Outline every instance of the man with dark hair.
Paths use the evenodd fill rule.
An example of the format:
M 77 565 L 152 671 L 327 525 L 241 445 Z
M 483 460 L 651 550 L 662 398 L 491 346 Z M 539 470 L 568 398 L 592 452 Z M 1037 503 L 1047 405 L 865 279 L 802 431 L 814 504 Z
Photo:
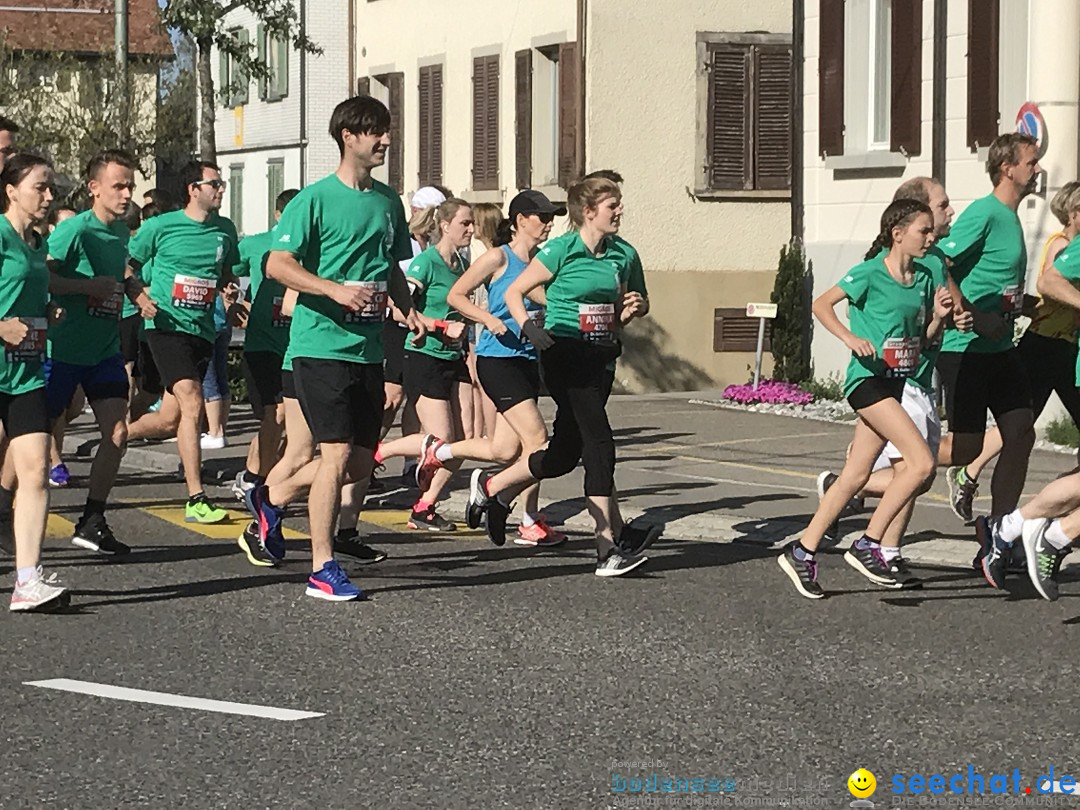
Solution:
M 156 207 L 159 212 L 164 213 L 168 211 L 174 210 L 175 206 L 172 195 L 162 189 L 154 188 L 144 193 L 143 200 L 144 205 L 150 204 Z
M 20 130 L 19 126 L 14 122 L 6 117 L 0 116 L 0 170 L 2 170 L 6 159 L 10 157 L 16 153 L 15 136 Z
M 214 506 L 205 495 L 201 481 L 200 427 L 204 409 L 202 382 L 213 353 L 215 333 L 214 310 L 218 289 L 231 279 L 230 269 L 238 262 L 236 230 L 232 222 L 219 214 L 226 185 L 217 166 L 208 162 L 191 162 L 180 173 L 186 195 L 184 209 L 163 214 L 146 221 L 131 243 L 130 263 L 135 272 L 153 260 L 150 288 L 151 310 L 146 327 L 149 346 L 166 391 L 175 395 L 180 412 L 177 428 L 177 444 L 188 492 L 185 521 L 214 524 L 227 518 L 227 511 Z
M 602 169 L 596 170 L 585 175 L 582 179 L 606 179 L 618 185 L 624 184 L 624 177 L 617 171 L 610 169 Z
M 944 387 L 950 434 L 942 440 L 941 457 L 953 463 L 947 473 L 951 499 L 959 515 L 965 502 L 969 511 L 977 484 L 967 476 L 964 465 L 976 459 L 983 446 L 987 409 L 993 413 L 1001 434 L 1003 448 L 992 478 L 992 515 L 1006 515 L 1014 512 L 1022 492 L 1035 435 L 1031 392 L 1028 378 L 1013 344 L 1014 321 L 1023 311 L 1027 250 L 1017 210 L 1022 199 L 1033 191 L 1040 171 L 1037 142 L 1026 134 L 1010 133 L 999 136 L 991 145 L 986 168 L 994 187 L 993 192 L 967 206 L 940 247 L 951 264 L 950 273 L 954 302 L 973 316 L 973 332 L 947 328 L 938 364 Z M 983 574 L 993 587 L 1002 587 L 1013 525 L 1002 527 L 1002 518 L 976 520 Z
M 49 237 L 50 290 L 67 316 L 50 327 L 46 379 L 47 414 L 52 421 L 59 419 L 67 409 L 77 388 L 81 386 L 94 412 L 102 437 L 91 467 L 87 501 L 71 542 L 78 546 L 107 555 L 124 554 L 130 549 L 114 537 L 105 519 L 106 500 L 113 486 L 127 438 L 128 377 L 120 349 L 119 323 L 125 276 L 130 274 L 126 264 L 130 231 L 126 219 L 134 186 L 134 163 L 127 154 L 108 150 L 91 159 L 86 170 L 87 185 L 93 203 L 90 209 L 60 222 Z M 150 303 L 144 292 L 132 285 L 133 300 L 146 308 Z
M 298 293 L 286 361 L 291 361 L 297 398 L 321 455 L 282 484 L 254 487 L 248 499 L 259 528 L 259 541 L 271 558 L 283 558 L 282 508 L 310 487 L 308 498 L 313 561 L 306 595 L 335 602 L 363 597 L 334 558 L 333 533 L 339 516 L 343 484 L 369 481 L 381 428 L 384 390 L 382 329 L 389 298 L 404 313 L 410 328 L 422 337 L 426 330 L 413 309 L 408 286 L 397 262 L 412 255 L 402 202 L 392 189 L 372 179 L 370 171 L 384 163 L 389 142 L 390 115 L 384 104 L 361 95 L 338 104 L 331 117 L 330 133 L 339 147 L 341 159 L 337 172 L 304 189 L 288 206 L 274 232 L 274 243 L 266 261 L 266 275 Z

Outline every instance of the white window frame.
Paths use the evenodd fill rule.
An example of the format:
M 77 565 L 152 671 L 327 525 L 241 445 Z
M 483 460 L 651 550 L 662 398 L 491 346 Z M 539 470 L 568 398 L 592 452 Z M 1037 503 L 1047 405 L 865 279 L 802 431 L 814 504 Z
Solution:
M 891 23 L 891 7 L 893 0 L 848 0 L 845 4 L 844 100 L 845 116 L 844 155 L 855 155 L 873 152 L 889 152 L 891 144 L 890 132 L 891 126 L 891 24 L 885 37 L 887 49 L 884 78 L 880 74 L 881 66 L 876 58 L 877 23 L 882 7 L 889 9 Z M 879 142 L 874 139 L 876 103 L 884 104 L 885 122 L 885 139 Z M 875 86 L 880 79 L 885 91 L 880 99 Z
M 532 181 L 534 187 L 539 188 L 558 185 L 559 171 L 559 139 L 560 131 L 558 46 L 534 48 L 533 61 L 532 106 Z

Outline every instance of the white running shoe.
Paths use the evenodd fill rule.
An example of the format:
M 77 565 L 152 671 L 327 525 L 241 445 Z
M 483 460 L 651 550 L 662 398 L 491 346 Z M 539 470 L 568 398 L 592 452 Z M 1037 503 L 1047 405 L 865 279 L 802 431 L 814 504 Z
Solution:
M 60 584 L 57 574 L 54 573 L 45 578 L 41 566 L 38 566 L 34 575 L 29 581 L 22 583 L 17 582 L 13 592 L 9 611 L 30 611 L 45 607 L 51 607 L 64 605 L 68 603 L 70 596 L 66 588 Z

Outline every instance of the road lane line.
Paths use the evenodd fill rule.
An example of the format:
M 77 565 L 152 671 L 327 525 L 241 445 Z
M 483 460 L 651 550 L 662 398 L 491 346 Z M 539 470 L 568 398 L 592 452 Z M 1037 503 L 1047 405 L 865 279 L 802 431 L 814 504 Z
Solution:
M 23 685 L 88 695 L 118 700 L 228 714 L 248 716 L 285 721 L 296 721 L 324 716 L 325 713 L 301 711 L 267 706 L 230 702 L 136 689 L 63 678 L 26 682 Z
M 228 509 L 229 519 L 215 524 L 190 523 L 185 521 L 185 507 L 143 505 L 140 510 L 152 516 L 212 539 L 225 540 L 236 540 L 245 527 L 252 519 L 246 512 Z M 308 535 L 286 528 L 283 536 L 288 540 L 308 540 Z

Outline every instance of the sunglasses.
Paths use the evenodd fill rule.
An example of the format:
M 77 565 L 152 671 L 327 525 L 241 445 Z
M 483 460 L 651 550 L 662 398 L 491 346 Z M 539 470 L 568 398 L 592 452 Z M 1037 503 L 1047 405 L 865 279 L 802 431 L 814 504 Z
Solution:
M 191 185 L 198 186 L 207 185 L 215 190 L 224 189 L 227 187 L 227 181 L 219 179 L 211 179 L 209 180 L 202 180 L 194 183 Z
M 552 213 L 536 213 L 532 215 L 537 217 L 541 223 L 545 224 L 552 223 L 556 216 Z

